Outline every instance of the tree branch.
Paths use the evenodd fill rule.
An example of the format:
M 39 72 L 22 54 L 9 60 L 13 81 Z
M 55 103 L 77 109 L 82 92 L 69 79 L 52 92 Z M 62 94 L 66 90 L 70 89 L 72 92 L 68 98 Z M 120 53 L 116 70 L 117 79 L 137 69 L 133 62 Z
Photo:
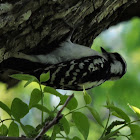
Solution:
M 29 138 L 21 137 L 10 137 L 0 136 L 0 140 L 33 140 L 33 138 Z
M 72 98 L 73 98 L 74 94 L 73 94 L 69 96 L 64 104 L 57 114 L 55 118 L 50 122 L 46 122 L 45 126 L 43 127 L 41 131 L 38 135 L 34 140 L 40 140 L 41 138 L 49 129 L 60 121 L 61 118 L 62 120 L 63 115 L 61 114 L 64 109 Z

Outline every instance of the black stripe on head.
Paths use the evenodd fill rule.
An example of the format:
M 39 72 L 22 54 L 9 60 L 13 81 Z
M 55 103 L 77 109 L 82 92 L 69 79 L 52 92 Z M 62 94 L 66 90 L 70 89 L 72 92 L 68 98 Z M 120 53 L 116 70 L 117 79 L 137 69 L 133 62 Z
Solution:
M 120 75 L 121 77 L 120 78 L 126 73 L 127 67 L 127 63 L 126 62 L 121 55 L 117 53 L 113 53 L 116 58 L 116 60 L 120 61 L 122 65 L 123 71 L 122 69 L 122 74 Z

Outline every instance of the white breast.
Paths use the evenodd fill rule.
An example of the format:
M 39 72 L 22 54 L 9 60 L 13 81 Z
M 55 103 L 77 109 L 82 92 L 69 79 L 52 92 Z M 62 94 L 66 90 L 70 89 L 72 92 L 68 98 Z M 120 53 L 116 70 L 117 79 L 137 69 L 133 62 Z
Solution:
M 57 64 L 61 62 L 68 61 L 75 59 L 79 59 L 84 57 L 93 56 L 100 56 L 105 58 L 106 59 L 103 55 L 95 51 L 88 47 L 81 45 L 73 43 L 70 41 L 65 41 L 60 44 L 60 47 L 53 51 L 48 54 L 44 55 L 28 55 L 21 53 L 14 54 L 13 57 L 25 59 L 33 62 L 37 62 L 47 64 Z
M 79 59 L 84 57 L 93 56 L 95 55 L 105 57 L 101 55 L 103 54 L 101 54 L 95 51 L 88 47 L 81 45 L 73 43 L 70 41 L 66 41 L 62 43 L 61 43 L 59 48 L 58 48 L 52 52 L 44 56 L 45 55 L 40 55 L 36 56 L 39 57 L 37 58 L 41 60 L 40 62 L 44 61 L 44 63 L 56 64 L 62 62 L 71 60 L 75 59 Z M 45 56 L 45 60 L 44 58 Z

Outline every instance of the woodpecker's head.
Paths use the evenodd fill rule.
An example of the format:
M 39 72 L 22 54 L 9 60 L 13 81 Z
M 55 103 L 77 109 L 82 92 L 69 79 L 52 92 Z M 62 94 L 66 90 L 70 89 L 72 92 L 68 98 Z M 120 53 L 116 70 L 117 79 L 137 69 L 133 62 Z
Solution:
M 106 51 L 106 50 L 101 47 L 101 49 L 103 56 L 107 59 L 110 64 L 110 76 L 108 80 L 117 80 L 119 79 L 126 73 L 127 67 L 126 61 L 124 59 L 120 54 L 116 53 L 110 53 Z

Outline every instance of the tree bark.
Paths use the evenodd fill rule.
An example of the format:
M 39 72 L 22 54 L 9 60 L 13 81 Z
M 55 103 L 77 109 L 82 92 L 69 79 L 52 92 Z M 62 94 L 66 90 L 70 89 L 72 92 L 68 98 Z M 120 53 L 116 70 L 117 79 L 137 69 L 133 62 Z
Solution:
M 17 52 L 21 52 L 29 54 L 39 54 L 48 53 L 58 47 L 59 47 L 59 43 L 65 40 L 71 28 L 77 27 L 72 37 L 72 41 L 86 46 L 90 46 L 95 38 L 104 30 L 111 26 L 120 22 L 124 20 L 128 20 L 134 16 L 139 16 L 139 12 L 134 12 L 139 10 L 140 2 L 137 0 L 112 0 L 114 1 L 108 0 L 11 0 L 1 0 L 0 5 L 0 62 L 10 57 Z
M 19 51 L 26 53 L 35 53 L 37 54 L 45 52 L 46 53 L 55 48 L 59 46 L 57 44 L 64 40 L 67 33 L 69 32 L 70 28 L 65 22 L 74 27 L 77 25 L 79 25 L 73 37 L 73 41 L 88 46 L 92 43 L 93 39 L 98 35 L 104 30 L 110 26 L 119 22 L 120 16 L 123 21 L 123 11 L 125 11 L 133 4 L 139 0 L 116 0 L 112 1 L 106 0 L 93 0 L 95 1 L 89 0 L 15 0 L 11 1 L 9 0 L 5 0 L 0 3 L 0 50 L 1 54 L 0 57 L 0 61 L 9 57 L 14 53 Z

